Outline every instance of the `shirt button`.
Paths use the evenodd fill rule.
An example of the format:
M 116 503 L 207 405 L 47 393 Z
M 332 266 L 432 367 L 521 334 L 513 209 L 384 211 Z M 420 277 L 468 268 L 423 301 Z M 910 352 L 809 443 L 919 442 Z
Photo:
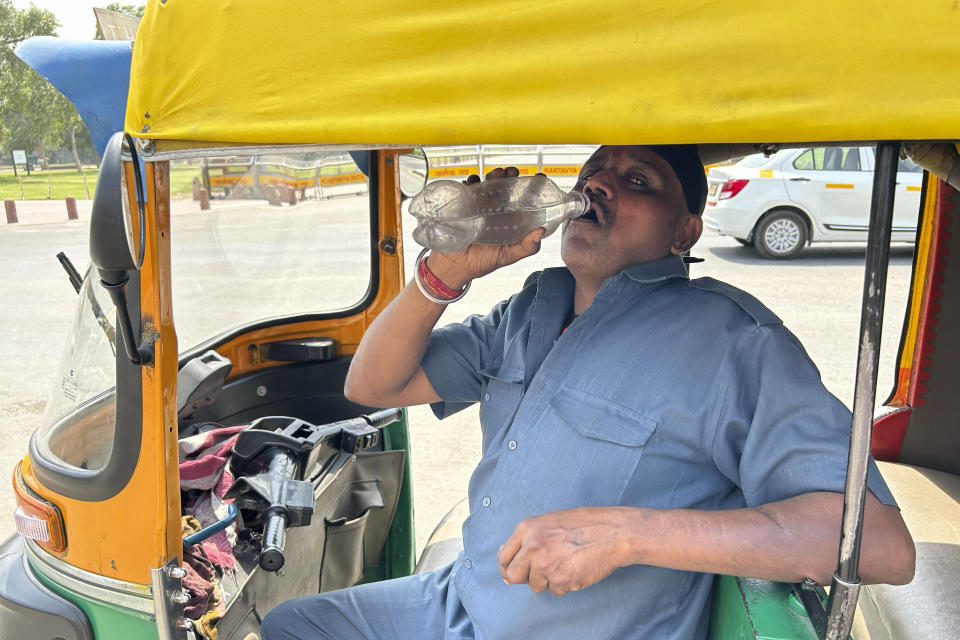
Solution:
M 491 394 L 487 393 L 486 395 L 485 393 L 484 400 L 486 401 L 490 401 L 491 399 Z
M 472 562 L 469 558 L 465 560 L 464 565 L 468 570 L 472 568 Z
M 491 503 L 491 499 L 488 497 L 484 497 L 482 501 L 482 506 L 485 507 L 489 507 Z
M 516 450 L 518 445 L 516 441 L 514 440 L 510 440 L 507 445 L 509 450 Z

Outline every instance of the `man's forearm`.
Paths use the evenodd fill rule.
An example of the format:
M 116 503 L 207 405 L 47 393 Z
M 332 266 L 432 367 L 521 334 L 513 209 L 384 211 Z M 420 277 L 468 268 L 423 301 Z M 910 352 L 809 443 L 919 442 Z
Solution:
M 836 566 L 843 496 L 836 493 L 812 493 L 755 508 L 717 511 L 693 510 L 661 510 L 626 507 L 589 507 L 548 513 L 522 521 L 501 548 L 497 558 L 507 584 L 527 584 L 535 591 L 549 590 L 558 595 L 590 586 L 620 567 L 643 564 L 682 570 L 738 575 L 792 582 L 808 578 L 827 585 Z M 914 567 L 914 546 L 897 509 L 880 504 L 873 495 L 868 495 L 861 552 L 860 574 L 864 582 L 905 583 L 912 579 Z
M 718 511 L 628 509 L 625 514 L 627 522 L 620 550 L 623 565 L 648 564 L 680 569 L 765 578 L 789 582 L 810 578 L 821 584 L 828 584 L 837 565 L 843 497 L 836 493 L 812 493 L 755 508 Z M 906 583 L 913 576 L 913 551 L 909 536 L 896 508 L 882 505 L 872 496 L 868 496 L 861 553 L 860 574 L 864 582 Z

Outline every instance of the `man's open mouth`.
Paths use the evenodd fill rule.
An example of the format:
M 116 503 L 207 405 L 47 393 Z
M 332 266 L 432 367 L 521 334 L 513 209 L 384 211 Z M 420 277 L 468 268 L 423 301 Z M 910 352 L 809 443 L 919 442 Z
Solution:
M 598 203 L 592 202 L 587 212 L 580 216 L 577 220 L 595 224 L 599 224 L 601 220 L 601 214 Z

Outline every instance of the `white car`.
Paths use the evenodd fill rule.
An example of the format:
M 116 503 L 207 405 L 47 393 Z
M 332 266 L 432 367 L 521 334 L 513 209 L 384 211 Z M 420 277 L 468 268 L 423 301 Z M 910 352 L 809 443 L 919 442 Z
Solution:
M 703 219 L 705 227 L 723 235 L 732 236 L 744 245 L 753 245 L 761 255 L 770 258 L 786 258 L 795 256 L 810 242 L 835 242 L 866 241 L 867 234 L 874 162 L 874 149 L 870 147 L 819 147 L 815 148 L 782 150 L 768 157 L 761 154 L 747 156 L 734 165 L 714 167 L 708 173 L 708 197 Z M 923 169 L 909 160 L 901 160 L 899 165 L 892 228 L 892 241 L 915 242 Z

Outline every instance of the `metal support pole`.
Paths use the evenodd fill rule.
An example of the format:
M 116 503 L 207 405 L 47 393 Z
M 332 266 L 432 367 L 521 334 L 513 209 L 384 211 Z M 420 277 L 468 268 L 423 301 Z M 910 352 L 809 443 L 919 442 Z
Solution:
M 859 349 L 849 455 L 846 481 L 838 566 L 832 582 L 827 608 L 828 618 L 824 640 L 847 640 L 853 623 L 860 586 L 859 561 L 875 398 L 895 188 L 900 146 L 898 142 L 882 142 L 877 145 L 864 280 Z

